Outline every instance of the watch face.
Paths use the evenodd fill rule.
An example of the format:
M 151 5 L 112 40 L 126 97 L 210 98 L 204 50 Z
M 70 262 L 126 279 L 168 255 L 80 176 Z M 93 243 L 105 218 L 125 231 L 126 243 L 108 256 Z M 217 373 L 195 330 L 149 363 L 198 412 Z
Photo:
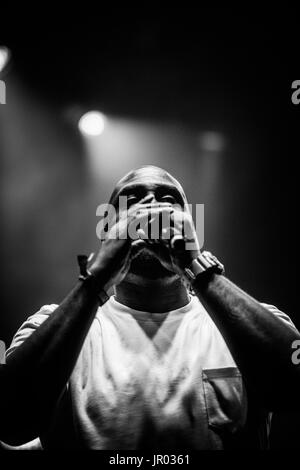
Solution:
M 224 265 L 221 263 L 219 261 L 213 254 L 207 251 L 206 251 L 201 254 L 204 259 L 208 262 L 210 266 L 208 267 L 214 267 L 214 272 L 219 273 L 223 273 L 225 272 Z
M 191 284 L 198 276 L 201 277 L 201 274 L 208 273 L 212 273 L 211 274 L 215 273 L 222 274 L 224 273 L 224 267 L 212 254 L 208 252 L 204 252 L 196 259 L 194 259 L 189 268 L 185 268 L 185 273 L 186 277 Z

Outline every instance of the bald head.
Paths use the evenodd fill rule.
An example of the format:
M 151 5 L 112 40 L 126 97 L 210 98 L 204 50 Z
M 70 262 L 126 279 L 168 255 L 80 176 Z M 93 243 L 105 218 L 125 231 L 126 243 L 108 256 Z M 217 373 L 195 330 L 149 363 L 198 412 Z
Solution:
M 181 206 L 187 202 L 184 191 L 180 183 L 172 175 L 162 168 L 152 165 L 146 165 L 133 170 L 132 170 L 119 180 L 110 198 L 110 204 L 117 206 L 117 203 L 119 196 L 128 196 L 132 193 L 141 198 L 147 194 L 147 191 L 153 191 L 158 198 L 162 197 L 169 192 Z

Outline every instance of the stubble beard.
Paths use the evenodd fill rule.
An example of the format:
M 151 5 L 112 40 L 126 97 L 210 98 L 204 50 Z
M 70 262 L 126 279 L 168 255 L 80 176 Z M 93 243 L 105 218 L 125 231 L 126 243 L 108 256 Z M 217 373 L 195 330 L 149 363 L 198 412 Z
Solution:
M 129 274 L 151 280 L 157 280 L 162 279 L 167 280 L 167 278 L 174 278 L 175 274 L 163 266 L 161 262 L 155 254 L 146 248 L 144 248 L 132 259 L 128 274 Z

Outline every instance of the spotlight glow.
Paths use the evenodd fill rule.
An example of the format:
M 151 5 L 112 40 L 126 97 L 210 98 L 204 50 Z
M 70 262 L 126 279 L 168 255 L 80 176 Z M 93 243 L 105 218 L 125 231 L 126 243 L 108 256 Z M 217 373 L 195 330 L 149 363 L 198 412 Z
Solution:
M 8 62 L 10 57 L 10 53 L 8 49 L 9 48 L 3 47 L 5 46 L 0 46 L 0 72 L 2 72 L 6 66 Z
M 224 150 L 225 144 L 225 140 L 222 134 L 212 131 L 206 131 L 208 132 L 203 132 L 199 137 L 199 143 L 201 150 L 208 152 L 220 152 Z
M 91 111 L 84 114 L 79 120 L 78 125 L 80 131 L 83 135 L 91 137 L 98 136 L 102 134 L 104 130 L 106 120 L 104 115 L 97 111 Z

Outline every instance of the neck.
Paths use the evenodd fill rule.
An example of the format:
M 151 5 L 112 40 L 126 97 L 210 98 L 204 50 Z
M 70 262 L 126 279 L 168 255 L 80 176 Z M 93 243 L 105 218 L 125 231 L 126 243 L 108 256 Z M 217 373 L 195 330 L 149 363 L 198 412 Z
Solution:
M 179 278 L 166 282 L 161 280 L 149 280 L 139 278 L 137 283 L 127 279 L 123 281 L 115 288 L 116 300 L 124 305 L 137 310 L 160 313 L 178 309 L 186 305 L 189 301 L 189 296 L 187 290 Z

